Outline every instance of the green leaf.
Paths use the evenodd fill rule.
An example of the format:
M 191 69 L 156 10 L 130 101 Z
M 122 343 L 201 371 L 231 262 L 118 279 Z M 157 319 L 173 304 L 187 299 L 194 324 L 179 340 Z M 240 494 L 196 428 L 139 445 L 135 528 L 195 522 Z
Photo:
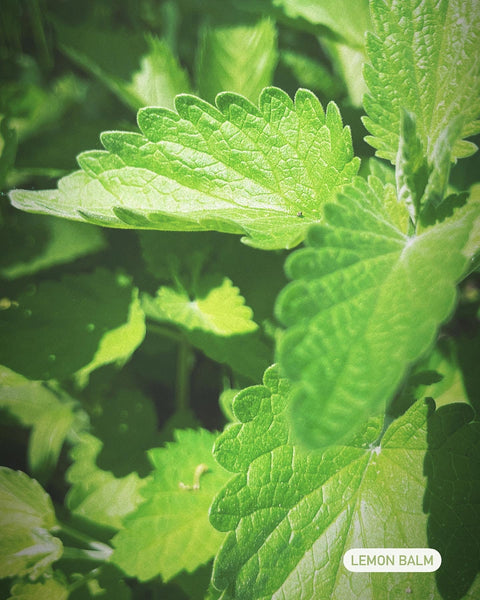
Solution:
M 366 60 L 365 50 L 356 48 L 349 45 L 326 38 L 320 41 L 332 60 L 337 72 L 343 80 L 348 92 L 350 101 L 355 107 L 361 107 L 364 94 L 367 90 L 363 74 L 363 66 Z
M 300 17 L 315 25 L 324 25 L 343 38 L 351 47 L 363 49 L 365 31 L 369 28 L 370 22 L 368 4 L 368 0 L 358 0 L 353 3 L 348 0 L 280 0 L 274 3 L 282 6 L 284 11 L 287 16 L 294 19 Z
M 276 29 L 274 23 L 267 17 L 256 22 L 237 24 L 232 23 L 220 24 L 208 24 L 203 27 L 200 34 L 200 44 L 197 67 L 197 78 L 199 95 L 209 102 L 213 102 L 218 93 L 226 91 L 237 93 L 256 103 L 263 89 L 272 84 L 273 76 L 277 61 L 276 40 Z
M 107 388 L 101 378 L 94 379 L 85 391 L 87 397 L 84 401 L 84 405 L 90 416 L 90 428 L 88 433 L 83 433 L 77 437 L 76 442 L 70 453 L 72 464 L 66 474 L 66 479 L 71 485 L 66 500 L 67 507 L 76 515 L 98 524 L 118 529 L 122 527 L 124 517 L 135 509 L 142 500 L 140 492 L 146 482 L 142 477 L 150 472 L 150 466 L 147 460 L 146 451 L 156 445 L 158 439 L 156 410 L 153 402 L 129 382 L 116 374 L 114 386 Z
M 10 596 L 7 600 L 67 600 L 69 593 L 69 589 L 55 579 L 45 579 L 45 581 L 41 581 L 34 583 L 27 583 L 25 582 L 17 583 L 12 587 Z
M 190 91 L 188 76 L 182 68 L 166 43 L 154 36 L 144 36 L 130 32 L 101 30 L 91 27 L 83 29 L 55 22 L 55 28 L 59 36 L 61 50 L 73 61 L 90 74 L 94 76 L 130 108 L 136 110 L 144 106 L 158 106 L 173 107 L 173 100 L 177 94 Z
M 370 415 L 379 413 L 397 389 L 409 365 L 420 358 L 434 342 L 439 325 L 449 317 L 456 302 L 456 284 L 464 274 L 471 255 L 467 255 L 470 234 L 479 227 L 480 203 L 472 202 L 456 212 L 452 217 L 416 236 L 405 236 L 406 212 L 401 220 L 393 186 L 383 186 L 377 178 L 369 177 L 369 184 L 360 178 L 339 197 L 339 204 L 325 206 L 327 225 L 314 227 L 309 231 L 308 247 L 291 254 L 286 264 L 287 274 L 293 280 L 278 297 L 277 315 L 287 329 L 279 338 L 278 357 L 285 374 L 298 384 L 291 415 L 297 434 L 306 443 L 313 446 L 327 445 L 344 439 Z
M 418 135 L 430 164 L 434 155 L 437 142 L 451 121 L 457 117 L 463 119 L 463 127 L 454 141 L 452 158 L 468 156 L 476 150 L 476 146 L 462 139 L 480 131 L 480 122 L 476 120 L 480 112 L 480 4 L 475 0 L 429 0 L 420 4 L 412 0 L 371 0 L 371 10 L 375 33 L 368 34 L 367 47 L 371 65 L 366 65 L 365 78 L 370 91 L 364 101 L 367 116 L 363 122 L 372 135 L 365 139 L 377 150 L 377 155 L 386 158 L 395 164 L 399 143 L 401 108 L 416 116 Z
M 451 338 L 446 337 L 442 337 L 433 351 L 427 359 L 416 366 L 415 371 L 420 373 L 424 370 L 433 370 L 440 376 L 438 381 L 423 385 L 417 386 L 417 397 L 430 397 L 434 399 L 437 407 L 458 402 L 469 402 L 462 376 L 462 372 L 459 367 L 457 355 L 457 350 Z
M 106 332 L 100 341 L 99 345 L 91 361 L 76 373 L 77 381 L 84 382 L 88 381 L 89 374 L 96 369 L 106 364 L 115 363 L 122 364 L 128 360 L 133 352 L 142 342 L 145 336 L 146 329 L 145 322 L 145 314 L 141 307 L 140 301 L 137 288 L 132 289 L 131 303 L 129 308 L 126 322 L 117 327 Z M 120 285 L 127 285 L 126 280 Z
M 1 227 L 2 235 L 0 247 L 1 256 L 0 261 L 0 276 L 9 279 L 13 279 L 34 273 L 58 265 L 68 263 L 78 258 L 98 251 L 104 248 L 105 244 L 102 232 L 99 228 L 49 217 L 40 218 L 16 212 L 12 217 L 5 220 Z
M 289 49 L 285 49 L 280 52 L 280 62 L 290 70 L 301 86 L 314 91 L 319 91 L 326 97 L 332 98 L 340 95 L 342 91 L 342 86 L 338 79 L 331 74 L 325 65 L 309 56 Z
M 0 365 L 0 408 L 6 409 L 8 413 L 18 420 L 21 425 L 32 428 L 28 448 L 28 464 L 33 475 L 41 481 L 47 480 L 57 463 L 60 452 L 64 442 L 73 425 L 80 417 L 74 412 L 75 407 L 74 402 L 65 394 L 61 395 L 41 382 L 29 380 Z
M 153 304 L 153 310 L 158 320 L 169 321 L 182 326 L 190 330 L 198 329 L 222 336 L 227 336 L 248 333 L 256 330 L 258 326 L 252 319 L 253 314 L 251 309 L 247 306 L 238 288 L 233 285 L 230 279 L 216 276 L 209 279 L 203 278 L 195 294 L 190 296 L 186 290 L 177 291 L 169 287 L 162 287 L 158 289 L 155 298 L 144 296 L 144 303 L 148 304 L 145 309 L 147 313 L 151 312 L 148 306 Z
M 135 109 L 144 106 L 160 106 L 168 108 L 174 108 L 174 99 L 176 95 L 191 91 L 187 73 L 181 67 L 166 42 L 150 35 L 147 39 L 149 52 L 142 57 L 139 70 L 134 73 L 127 90 L 138 99 Z
M 293 444 L 288 422 L 290 384 L 273 369 L 266 372 L 263 385 L 249 388 L 240 393 L 234 401 L 234 411 L 240 423 L 229 426 L 216 442 L 215 455 L 220 464 L 237 474 L 215 498 L 210 515 L 212 524 L 228 535 L 214 563 L 213 584 L 223 591 L 222 599 L 240 600 L 282 598 L 327 600 L 338 598 L 380 600 L 397 595 L 401 598 L 410 587 L 419 598 L 461 597 L 468 589 L 478 567 L 478 520 L 472 507 L 477 505 L 480 488 L 479 471 L 480 423 L 469 423 L 473 413 L 467 405 L 452 405 L 434 412 L 427 403 L 419 400 L 404 416 L 393 423 L 377 443 L 382 427 L 381 419 L 372 419 L 363 425 L 361 433 L 345 445 L 331 447 L 324 451 L 308 451 Z M 442 553 L 443 563 L 437 574 L 389 573 L 350 573 L 343 565 L 343 555 L 348 549 L 361 547 L 435 547 Z
M 67 494 L 66 503 L 72 513 L 94 523 L 117 529 L 123 527 L 123 519 L 129 514 L 133 512 L 142 500 L 140 492 L 147 481 L 139 478 L 136 471 L 122 477 L 116 477 L 111 471 L 103 470 L 97 466 L 97 461 L 102 449 L 102 441 L 88 433 L 82 433 L 79 437 L 78 442 L 71 450 L 72 465 L 67 472 L 66 479 L 72 486 Z
M 273 351 L 254 322 L 247 318 L 236 320 L 237 325 L 243 322 L 247 326 L 245 332 L 231 333 L 227 334 L 223 331 L 213 327 L 214 322 L 205 321 L 208 315 L 200 315 L 193 313 L 191 308 L 180 318 L 178 303 L 173 305 L 177 314 L 170 313 L 170 317 L 176 317 L 169 321 L 169 316 L 161 307 L 157 299 L 152 299 L 147 295 L 143 295 L 143 307 L 147 316 L 152 319 L 162 323 L 171 322 L 180 327 L 188 342 L 216 362 L 228 365 L 241 374 L 253 380 L 258 380 L 262 372 L 271 361 Z M 229 328 L 228 315 L 223 325 Z M 190 328 L 190 324 L 202 325 L 202 327 Z M 241 304 L 239 308 L 251 310 Z M 234 295 L 235 300 L 242 297 Z M 185 316 L 189 322 L 185 322 Z M 186 297 L 183 300 L 185 304 Z
M 178 115 L 165 109 L 146 108 L 139 111 L 138 120 L 143 134 L 108 132 L 101 136 L 107 151 L 92 151 L 80 155 L 79 162 L 83 170 L 61 179 L 57 190 L 38 191 L 16 190 L 10 193 L 12 203 L 23 210 L 57 215 L 76 220 L 84 220 L 105 226 L 189 231 L 210 230 L 245 234 L 244 242 L 263 248 L 282 248 L 295 246 L 303 239 L 310 224 L 321 220 L 323 204 L 334 197 L 344 184 L 350 182 L 358 170 L 359 162 L 353 155 L 349 128 L 343 128 L 338 108 L 330 102 L 325 113 L 320 103 L 310 91 L 298 90 L 294 105 L 286 94 L 277 88 L 266 88 L 261 95 L 258 108 L 242 97 L 231 93 L 219 94 L 216 108 L 192 96 L 178 96 L 176 100 Z
M 160 106 L 173 109 L 175 95 L 191 91 L 187 73 L 183 70 L 165 41 L 149 35 L 146 39 L 148 46 L 148 51 L 139 58 L 139 67 L 131 73 L 130 79 L 121 78 L 103 69 L 96 60 L 68 45 L 63 46 L 63 49 L 70 58 L 101 81 L 128 106 L 135 110 L 145 106 Z M 103 38 L 104 33 L 99 36 Z
M 216 435 L 205 430 L 178 430 L 176 434 L 176 442 L 167 444 L 165 448 L 153 449 L 149 455 L 155 469 L 153 479 L 142 492 L 147 500 L 125 521 L 125 528 L 116 535 L 113 541 L 115 549 L 111 560 L 128 575 L 144 581 L 160 575 L 165 582 L 183 570 L 191 572 L 214 556 L 224 536 L 213 529 L 208 520 L 208 511 L 213 497 L 228 479 L 228 475 L 213 459 L 212 450 Z
M 30 579 L 35 579 L 48 569 L 51 563 L 59 559 L 62 554 L 62 542 L 57 538 L 52 536 L 49 532 L 56 524 L 52 503 L 48 495 L 35 480 L 29 478 L 26 474 L 4 467 L 0 467 L 0 577 L 7 577 L 29 575 Z
M 450 172 L 452 148 L 461 131 L 461 121 L 458 117 L 452 120 L 441 134 L 435 145 L 430 164 L 424 153 L 423 145 L 417 134 L 417 121 L 415 116 L 402 109 L 400 128 L 400 136 L 396 162 L 396 181 L 399 199 L 405 202 L 410 214 L 412 222 L 416 225 L 425 226 L 431 225 L 437 220 L 442 220 L 439 216 L 444 212 L 450 198 L 445 198 Z
M 102 364 L 126 359 L 142 341 L 145 332 L 144 317 L 139 305 L 137 289 L 132 287 L 127 279 L 102 269 L 90 274 L 67 275 L 60 281 L 43 281 L 37 285 L 28 287 L 11 301 L 7 309 L 0 311 L 0 331 L 3 341 L 0 351 L 0 363 L 32 379 L 66 378 L 83 368 L 81 375 L 85 375 Z

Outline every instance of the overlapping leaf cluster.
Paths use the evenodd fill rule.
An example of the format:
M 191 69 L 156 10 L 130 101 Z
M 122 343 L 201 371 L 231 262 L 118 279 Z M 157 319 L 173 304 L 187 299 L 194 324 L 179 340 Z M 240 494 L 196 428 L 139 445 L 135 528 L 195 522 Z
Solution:
M 471 176 L 452 164 L 476 150 L 465 138 L 478 132 L 480 85 L 480 9 L 474 0 L 344 2 L 288 0 L 233 3 L 141 2 L 136 19 L 148 24 L 151 34 L 105 28 L 105 14 L 127 23 L 130 3 L 86 11 L 85 28 L 72 27 L 68 14 L 50 21 L 61 56 L 82 71 L 42 83 L 36 65 L 15 58 L 22 79 L 0 91 L 0 184 L 19 185 L 33 177 L 65 174 L 29 164 L 28 148 L 47 162 L 55 122 L 65 140 L 72 139 L 72 105 L 80 117 L 113 107 L 107 131 L 101 135 L 102 148 L 78 155 L 79 170 L 63 177 L 53 191 L 11 190 L 11 204 L 38 217 L 0 206 L 1 227 L 0 372 L 1 449 L 28 445 L 0 475 L 0 591 L 13 600 L 165 597 L 183 600 L 354 598 L 360 600 L 412 597 L 446 600 L 476 600 L 479 595 L 480 436 L 478 395 L 480 202 Z M 341 562 L 346 550 L 355 547 L 435 547 L 444 560 L 438 573 L 349 573 Z M 345 127 L 338 106 L 352 120 L 354 136 L 364 136 L 355 121 L 366 88 L 364 122 L 378 157 L 362 166 L 353 151 L 350 127 Z M 49 29 L 37 13 L 33 37 L 43 50 L 44 72 L 49 71 Z M 320 94 L 298 89 L 306 81 Z M 22 35 L 13 28 L 7 45 Z M 0 41 L 1 61 L 10 52 Z M 129 124 L 136 110 L 139 131 Z M 99 227 L 155 231 L 110 231 Z

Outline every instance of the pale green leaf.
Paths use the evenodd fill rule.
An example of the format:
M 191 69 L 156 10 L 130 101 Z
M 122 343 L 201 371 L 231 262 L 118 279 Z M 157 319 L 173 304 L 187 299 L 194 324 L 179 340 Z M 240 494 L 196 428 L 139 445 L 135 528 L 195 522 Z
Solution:
M 54 579 L 47 579 L 34 583 L 25 583 L 27 582 L 16 583 L 12 588 L 8 600 L 67 600 L 69 593 L 69 589 L 62 583 Z
M 14 471 L 5 467 L 0 467 L 0 577 L 22 576 L 27 574 L 34 580 L 48 569 L 52 562 L 59 559 L 62 554 L 62 542 L 48 532 L 56 525 L 53 507 L 49 496 L 38 483 L 20 471 Z
M 32 428 L 28 446 L 28 464 L 33 475 L 41 481 L 47 480 L 57 463 L 62 446 L 76 419 L 74 402 L 64 393 L 61 398 L 58 393 L 41 382 L 29 380 L 5 367 L 0 365 L 0 408 L 4 409 L 24 426 Z
M 371 10 L 375 33 L 368 34 L 367 47 L 371 65 L 366 65 L 365 76 L 369 91 L 364 101 L 366 112 L 365 124 L 371 135 L 366 139 L 377 151 L 377 155 L 395 162 L 399 144 L 401 108 L 416 116 L 418 135 L 430 164 L 438 140 L 451 121 L 458 116 L 463 120 L 463 127 L 452 150 L 452 158 L 467 156 L 475 151 L 476 147 L 461 139 L 479 131 L 480 97 L 480 4 L 475 0 L 429 0 L 419 3 L 415 0 L 371 0 Z
M 0 348 L 0 363 L 32 379 L 66 378 L 84 367 L 89 371 L 105 363 L 125 360 L 142 341 L 145 329 L 144 318 L 138 303 L 137 291 L 124 276 L 117 276 L 103 269 L 99 269 L 92 273 L 65 276 L 59 281 L 43 281 L 37 286 L 28 286 L 14 298 L 9 299 L 8 309 L 0 311 L 0 333 L 3 342 Z
M 165 582 L 184 569 L 189 573 L 212 558 L 217 551 L 224 536 L 214 529 L 209 523 L 208 510 L 214 496 L 228 480 L 229 475 L 213 460 L 212 449 L 216 435 L 205 430 L 178 430 L 175 443 L 168 443 L 165 448 L 155 449 L 150 452 L 150 458 L 155 469 L 153 480 L 142 490 L 146 500 L 125 522 L 125 528 L 116 535 L 113 541 L 115 549 L 111 560 L 128 575 L 144 581 L 160 575 Z
M 187 324 L 178 319 L 178 314 L 175 320 L 169 321 L 178 326 L 190 344 L 199 349 L 207 356 L 216 362 L 229 365 L 235 371 L 255 381 L 260 377 L 262 372 L 271 362 L 273 352 L 271 346 L 259 328 L 253 329 L 250 324 L 257 325 L 252 321 L 248 320 L 243 322 L 249 324 L 250 332 L 225 334 L 206 327 L 205 318 L 201 320 L 202 328 L 189 328 Z M 147 317 L 164 324 L 169 322 L 167 313 L 161 309 L 156 299 L 152 299 L 147 295 L 143 295 L 143 307 Z M 190 317 L 191 310 L 183 316 Z M 198 324 L 198 313 L 196 319 Z M 226 321 L 228 327 L 228 317 Z
M 205 277 L 195 294 L 191 296 L 185 290 L 177 291 L 173 288 L 163 287 L 158 289 L 155 298 L 145 296 L 145 302 L 154 304 L 154 310 L 159 320 L 169 321 L 182 326 L 190 330 L 198 329 L 222 336 L 227 336 L 248 333 L 256 330 L 258 326 L 252 319 L 253 315 L 252 311 L 245 303 L 244 299 L 240 294 L 240 290 L 232 284 L 231 280 L 225 277 L 212 277 L 209 282 Z
M 216 528 L 229 533 L 214 562 L 213 584 L 223 591 L 222 599 L 251 600 L 316 599 L 382 600 L 404 596 L 409 587 L 419 599 L 461 598 L 467 591 L 478 569 L 479 527 L 475 509 L 480 489 L 479 471 L 480 423 L 471 421 L 471 407 L 459 404 L 433 411 L 433 407 L 419 400 L 404 416 L 393 423 L 378 443 L 382 427 L 380 417 L 364 423 L 360 434 L 345 445 L 334 446 L 322 452 L 306 450 L 294 444 L 288 427 L 289 383 L 272 369 L 265 374 L 264 385 L 245 389 L 234 400 L 234 412 L 240 423 L 229 426 L 216 442 L 215 457 L 224 467 L 237 474 L 216 497 L 209 517 Z M 351 573 L 343 566 L 343 555 L 349 548 L 432 547 L 440 551 L 444 561 L 438 573 Z
M 117 529 L 122 527 L 123 519 L 134 510 L 142 500 L 140 491 L 147 481 L 140 479 L 135 471 L 122 477 L 116 477 L 112 472 L 101 469 L 97 464 L 97 458 L 100 454 L 102 449 L 102 441 L 88 433 L 82 433 L 79 437 L 78 443 L 72 448 L 71 455 L 73 463 L 67 472 L 66 479 L 72 486 L 67 494 L 66 503 L 70 511 L 74 514 L 95 523 Z
M 459 366 L 456 347 L 451 338 L 446 337 L 442 337 L 435 348 L 427 358 L 419 363 L 414 369 L 414 373 L 420 373 L 423 371 L 432 371 L 438 374 L 438 380 L 427 384 L 417 386 L 416 393 L 416 397 L 430 397 L 434 399 L 437 407 L 453 403 L 462 402 L 469 403 L 468 397 L 463 380 L 462 372 Z
M 344 84 L 347 89 L 351 104 L 356 107 L 361 107 L 364 94 L 367 90 L 365 81 L 363 75 L 363 66 L 366 60 L 365 50 L 363 48 L 359 49 L 337 41 L 326 38 L 320 40 L 322 45 L 326 50 L 330 57 L 335 67 L 336 72 L 343 80 Z
M 171 230 L 213 230 L 246 235 L 244 242 L 263 248 L 282 248 L 295 246 L 304 238 L 309 225 L 322 219 L 322 205 L 333 198 L 343 185 L 352 181 L 360 163 L 353 155 L 349 127 L 344 128 L 337 106 L 331 102 L 325 111 L 312 92 L 298 90 L 294 105 L 288 95 L 276 88 L 268 88 L 263 91 L 257 108 L 243 97 L 230 93 L 218 95 L 216 108 L 193 96 L 181 95 L 176 100 L 178 115 L 165 109 L 146 108 L 139 111 L 138 120 L 142 134 L 115 132 L 103 133 L 102 141 L 107 150 L 87 152 L 79 156 L 79 162 L 83 170 L 61 179 L 56 190 L 39 191 L 15 190 L 10 194 L 13 205 L 27 211 L 53 214 L 76 220 L 84 220 L 110 227 Z
M 116 31 L 98 30 L 93 28 L 83 29 L 56 22 L 55 27 L 59 37 L 61 50 L 72 60 L 89 73 L 93 75 L 130 108 L 136 110 L 144 106 L 159 106 L 172 107 L 175 95 L 190 91 L 188 76 L 166 43 L 156 37 Z
M 319 91 L 326 97 L 331 98 L 338 96 L 343 91 L 341 82 L 331 73 L 323 63 L 305 54 L 288 49 L 285 49 L 280 52 L 280 62 L 290 70 L 301 86 L 316 92 Z
M 276 29 L 274 23 L 267 17 L 256 22 L 240 24 L 229 23 L 225 24 L 206 24 L 202 29 L 200 35 L 200 44 L 197 68 L 197 76 L 199 95 L 209 102 L 213 102 L 218 93 L 226 91 L 237 93 L 256 103 L 263 89 L 272 84 L 273 76 L 277 61 L 276 40 Z
M 458 210 L 453 216 L 413 237 L 407 237 L 399 222 L 394 222 L 399 204 L 394 205 L 383 202 L 390 188 L 371 176 L 368 183 L 360 178 L 339 197 L 339 203 L 325 206 L 327 225 L 314 227 L 309 231 L 308 247 L 291 254 L 287 262 L 287 273 L 294 281 L 285 288 L 278 299 L 277 315 L 287 329 L 279 338 L 278 357 L 284 372 L 298 384 L 291 416 L 299 436 L 305 443 L 315 446 L 327 445 L 344 439 L 370 415 L 379 413 L 395 392 L 410 364 L 419 359 L 434 342 L 439 325 L 450 316 L 456 302 L 456 284 L 465 273 L 470 256 L 466 255 L 470 234 L 480 226 L 480 204 L 473 202 Z
M 82 382 L 86 382 L 90 373 L 103 365 L 114 363 L 122 364 L 128 360 L 133 352 L 142 342 L 145 336 L 146 331 L 145 320 L 145 315 L 142 309 L 138 295 L 138 289 L 134 288 L 132 291 L 131 303 L 129 308 L 126 322 L 117 327 L 106 332 L 100 341 L 98 348 L 93 357 L 90 363 L 80 369 L 76 374 L 78 381 Z
M 0 261 L 0 275 L 7 279 L 13 279 L 34 273 L 58 265 L 70 262 L 78 258 L 102 250 L 105 244 L 102 231 L 98 228 L 48 217 L 40 218 L 29 215 L 22 215 L 18 213 L 13 218 L 6 220 L 1 228 Z
M 365 31 L 369 28 L 370 22 L 368 0 L 357 0 L 353 3 L 348 0 L 279 0 L 274 4 L 281 5 L 286 15 L 291 18 L 302 18 L 314 25 L 324 25 L 346 41 L 351 47 L 363 48 Z
M 42 483 L 48 480 L 57 464 L 60 453 L 66 439 L 83 429 L 86 423 L 86 415 L 74 400 L 64 392 L 41 381 L 32 381 L 12 371 L 4 366 L 0 366 L 0 408 L 4 409 L 22 426 L 31 428 L 27 455 L 29 468 L 32 474 Z
M 181 67 L 166 42 L 152 36 L 147 38 L 149 49 L 148 53 L 142 57 L 139 70 L 132 75 L 131 83 L 126 86 L 130 93 L 138 99 L 135 109 L 144 106 L 160 106 L 173 109 L 175 95 L 191 91 L 187 73 Z

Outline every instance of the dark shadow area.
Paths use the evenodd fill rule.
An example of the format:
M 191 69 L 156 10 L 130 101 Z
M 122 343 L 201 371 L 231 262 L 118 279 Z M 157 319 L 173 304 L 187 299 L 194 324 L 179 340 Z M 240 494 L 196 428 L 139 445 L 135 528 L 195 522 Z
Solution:
M 442 564 L 436 575 L 438 589 L 445 600 L 458 600 L 466 594 L 480 568 L 480 422 L 473 420 L 473 410 L 469 405 L 460 403 L 445 405 L 434 412 L 432 400 L 432 410 L 427 423 L 428 450 L 424 462 L 424 472 L 427 477 L 427 486 L 424 498 L 424 510 L 428 515 L 427 533 L 429 546 L 439 551 L 442 557 Z

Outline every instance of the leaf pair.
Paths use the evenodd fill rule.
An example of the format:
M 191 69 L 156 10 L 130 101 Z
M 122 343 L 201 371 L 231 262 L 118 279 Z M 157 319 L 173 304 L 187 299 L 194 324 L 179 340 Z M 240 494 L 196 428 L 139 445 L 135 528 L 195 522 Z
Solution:
M 346 442 L 321 451 L 308 451 L 294 443 L 288 423 L 290 384 L 273 368 L 265 372 L 264 385 L 248 388 L 237 395 L 233 407 L 238 423 L 228 427 L 216 442 L 215 455 L 221 465 L 236 474 L 213 502 L 210 518 L 215 527 L 228 533 L 214 564 L 213 584 L 223 591 L 222 600 L 294 598 L 298 600 L 341 598 L 365 598 L 382 600 L 394 594 L 404 595 L 409 588 L 422 598 L 463 597 L 474 600 L 479 584 L 467 593 L 477 570 L 476 562 L 467 558 L 479 555 L 478 520 L 472 506 L 477 506 L 479 489 L 479 422 L 472 422 L 472 409 L 464 404 L 451 405 L 435 412 L 429 403 L 419 401 L 387 429 L 380 444 L 375 444 L 383 426 L 381 418 L 373 418 L 363 425 L 361 431 Z M 386 573 L 350 573 L 343 565 L 342 559 L 346 549 L 368 547 L 430 547 L 439 548 L 444 560 L 438 574 Z

